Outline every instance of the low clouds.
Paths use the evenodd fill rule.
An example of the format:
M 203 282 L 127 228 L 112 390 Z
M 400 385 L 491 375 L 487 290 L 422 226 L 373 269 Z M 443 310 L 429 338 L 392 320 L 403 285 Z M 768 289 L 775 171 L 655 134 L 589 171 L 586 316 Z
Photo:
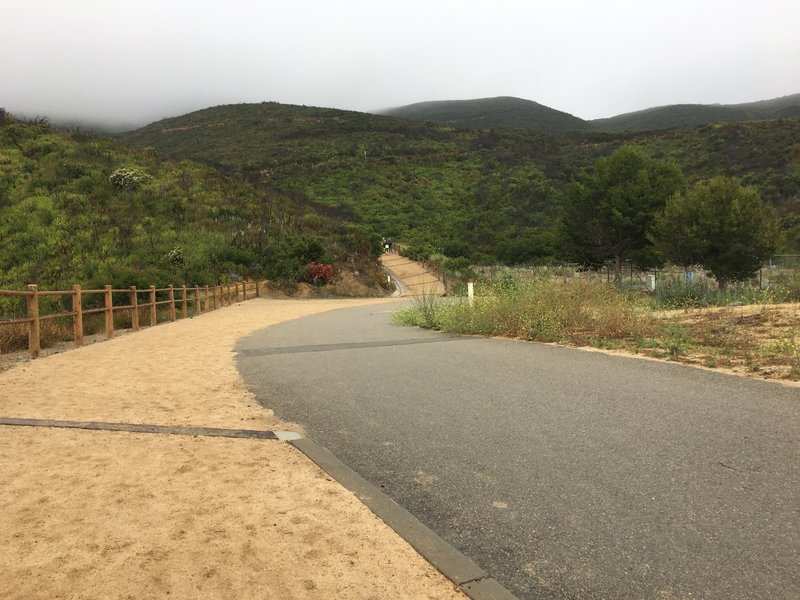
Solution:
M 800 40 L 792 29 L 800 20 L 800 5 L 793 1 L 767 0 L 760 2 L 702 0 L 661 2 L 567 0 L 559 3 L 504 0 L 489 3 L 468 0 L 406 1 L 267 0 L 185 1 L 8 0 L 3 7 L 4 34 L 0 39 L 3 70 L 0 104 L 13 112 L 138 124 L 216 104 L 267 100 L 365 111 L 426 100 L 512 95 L 530 99 L 585 118 L 596 118 L 651 106 L 682 102 L 744 102 L 800 92 Z

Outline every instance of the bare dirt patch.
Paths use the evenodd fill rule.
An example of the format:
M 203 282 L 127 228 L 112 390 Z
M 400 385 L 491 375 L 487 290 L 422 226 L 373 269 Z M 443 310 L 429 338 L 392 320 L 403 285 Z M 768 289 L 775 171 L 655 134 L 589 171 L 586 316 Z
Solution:
M 277 441 L 0 426 L 0 471 L 5 477 L 0 493 L 0 597 L 5 599 L 84 598 L 312 598 L 464 598 L 453 586 L 355 498 L 292 447 Z M 238 337 L 271 324 L 323 311 L 375 301 L 265 300 L 259 299 L 15 366 L 0 374 L 0 415 L 7 417 L 99 421 L 255 429 L 294 429 L 257 405 L 235 370 L 233 346 Z
M 800 303 L 787 304 L 731 306 L 656 312 L 655 318 L 659 327 L 659 343 L 637 348 L 642 354 L 710 368 L 720 369 L 746 376 L 795 383 L 800 379 Z

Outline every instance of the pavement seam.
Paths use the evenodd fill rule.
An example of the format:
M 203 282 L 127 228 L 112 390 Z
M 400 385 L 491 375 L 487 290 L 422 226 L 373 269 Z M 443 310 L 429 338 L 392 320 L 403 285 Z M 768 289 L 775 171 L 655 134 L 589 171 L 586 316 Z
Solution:
M 367 481 L 328 450 L 309 438 L 305 437 L 288 442 L 354 495 L 372 512 L 396 532 L 428 562 L 448 579 L 471 600 L 518 600 L 515 596 L 499 584 L 470 559 L 460 552 L 378 488 Z
M 99 431 L 106 431 L 193 436 L 277 440 L 289 441 L 298 438 L 299 434 L 292 432 L 240 429 L 233 429 L 181 426 L 171 426 L 147 424 L 118 423 L 90 421 L 75 421 L 40 419 L 29 419 L 0 417 L 0 426 L 19 426 L 49 428 L 79 429 Z

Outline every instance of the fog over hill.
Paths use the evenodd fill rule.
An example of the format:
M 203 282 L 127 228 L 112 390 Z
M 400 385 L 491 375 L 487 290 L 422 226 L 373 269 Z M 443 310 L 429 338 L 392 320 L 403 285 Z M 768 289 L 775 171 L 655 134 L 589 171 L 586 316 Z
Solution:
M 586 120 L 532 101 L 511 97 L 422 102 L 373 112 L 414 120 L 431 121 L 456 126 L 480 129 L 487 129 L 499 127 L 523 129 L 544 132 L 558 132 L 590 129 L 612 131 L 638 131 L 667 129 L 698 126 L 714 123 L 800 117 L 800 93 L 768 100 L 739 104 L 684 104 L 655 107 L 602 119 Z

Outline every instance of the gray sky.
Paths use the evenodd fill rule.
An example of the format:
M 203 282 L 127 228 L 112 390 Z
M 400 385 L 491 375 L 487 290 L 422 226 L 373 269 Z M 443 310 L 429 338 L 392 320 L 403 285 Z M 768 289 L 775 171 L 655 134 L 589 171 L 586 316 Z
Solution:
M 508 95 L 532 100 L 589 119 L 672 103 L 734 103 L 771 98 L 800 92 L 800 1 L 796 0 L 481 0 L 3 0 L 0 12 L 0 105 L 15 113 L 142 123 L 218 104 L 271 101 L 366 111 L 428 100 L 461 99 Z

